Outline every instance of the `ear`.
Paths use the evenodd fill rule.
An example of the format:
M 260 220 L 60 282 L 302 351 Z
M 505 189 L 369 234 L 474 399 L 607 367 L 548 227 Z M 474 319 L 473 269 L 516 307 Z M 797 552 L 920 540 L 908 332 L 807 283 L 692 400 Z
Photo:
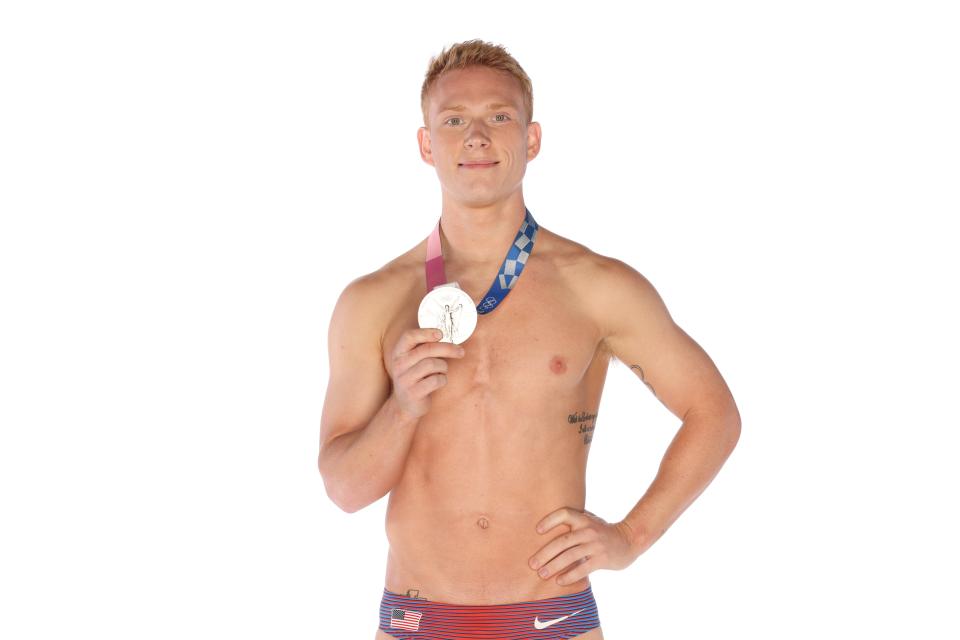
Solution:
M 540 123 L 536 122 L 531 122 L 527 128 L 527 160 L 528 162 L 532 160 L 539 154 L 541 143 L 541 135 L 542 135 Z
M 434 162 L 432 156 L 431 144 L 429 130 L 425 127 L 420 127 L 417 132 L 417 136 L 418 140 L 420 153 L 423 160 L 428 164 L 434 167 Z

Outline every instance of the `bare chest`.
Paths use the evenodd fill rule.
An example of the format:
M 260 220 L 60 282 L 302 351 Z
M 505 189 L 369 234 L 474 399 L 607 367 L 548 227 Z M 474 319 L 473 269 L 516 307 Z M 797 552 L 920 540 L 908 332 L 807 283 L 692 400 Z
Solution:
M 510 402 L 522 397 L 527 405 L 576 392 L 589 376 L 591 367 L 603 360 L 599 349 L 601 336 L 594 320 L 562 278 L 551 272 L 547 265 L 530 263 L 510 292 L 494 311 L 479 315 L 476 330 L 462 345 L 466 351 L 465 358 L 448 360 L 448 385 L 434 394 L 438 405 L 471 396 L 475 400 L 489 403 Z M 425 290 L 425 283 L 413 287 L 384 333 L 384 365 L 389 369 L 389 358 L 403 330 L 417 327 L 417 310 Z M 475 301 L 484 298 L 491 281 L 481 275 L 471 276 L 461 274 L 459 278 L 450 277 Z

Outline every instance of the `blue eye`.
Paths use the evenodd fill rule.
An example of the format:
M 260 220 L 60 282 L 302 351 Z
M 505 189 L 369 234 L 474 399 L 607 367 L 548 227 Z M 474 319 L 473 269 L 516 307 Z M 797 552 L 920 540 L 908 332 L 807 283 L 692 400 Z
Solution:
M 460 120 L 460 118 L 456 117 L 451 117 L 453 118 L 449 118 L 446 122 L 448 123 L 452 120 Z

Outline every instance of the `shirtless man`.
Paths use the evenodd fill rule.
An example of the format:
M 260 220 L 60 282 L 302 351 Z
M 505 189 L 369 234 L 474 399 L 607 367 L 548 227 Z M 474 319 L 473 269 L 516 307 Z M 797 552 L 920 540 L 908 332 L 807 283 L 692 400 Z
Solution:
M 330 377 L 322 415 L 319 466 L 328 495 L 343 511 L 354 512 L 389 494 L 386 521 L 389 554 L 376 638 L 526 638 L 598 640 L 603 637 L 588 575 L 599 569 L 623 570 L 651 546 L 712 480 L 740 438 L 740 417 L 729 389 L 709 356 L 674 322 L 651 283 L 626 264 L 537 226 L 532 250 L 513 287 L 492 312 L 479 315 L 474 333 L 460 345 L 440 340 L 436 330 L 418 327 L 418 307 L 425 294 L 426 239 L 379 269 L 349 282 L 335 305 L 329 329 Z M 421 92 L 425 126 L 418 131 L 421 157 L 436 169 L 442 189 L 440 231 L 444 272 L 479 305 L 487 296 L 528 213 L 520 185 L 527 165 L 540 152 L 541 128 L 533 119 L 529 78 L 502 47 L 472 41 L 455 45 L 432 60 Z M 612 524 L 584 509 L 586 463 L 608 366 L 613 357 L 628 365 L 652 393 L 683 422 L 648 490 L 623 520 Z

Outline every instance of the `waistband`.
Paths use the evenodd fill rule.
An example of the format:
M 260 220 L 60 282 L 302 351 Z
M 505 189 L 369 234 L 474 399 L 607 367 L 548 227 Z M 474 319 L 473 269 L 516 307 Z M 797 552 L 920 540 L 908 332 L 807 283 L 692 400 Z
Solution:
M 584 591 L 540 600 L 491 605 L 461 605 L 407 597 L 384 589 L 379 611 L 380 629 L 399 640 L 523 640 L 531 639 L 566 640 L 600 626 L 598 611 L 591 584 Z

